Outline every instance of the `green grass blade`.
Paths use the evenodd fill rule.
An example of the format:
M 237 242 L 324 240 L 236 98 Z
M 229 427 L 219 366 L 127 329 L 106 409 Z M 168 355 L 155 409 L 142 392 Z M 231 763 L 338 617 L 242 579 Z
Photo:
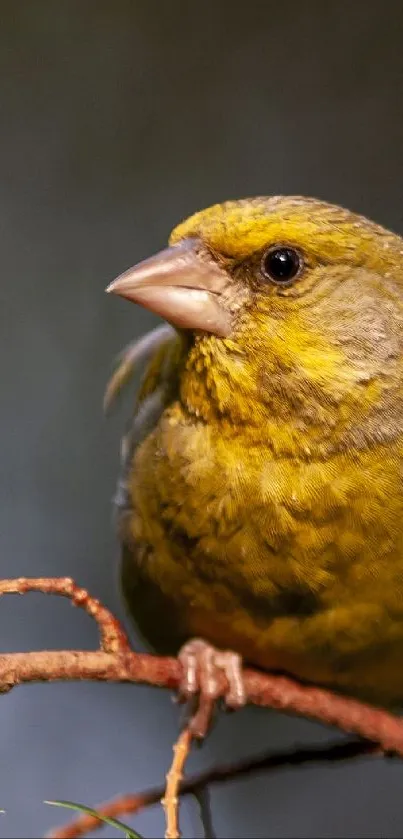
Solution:
M 62 800 L 54 801 L 48 800 L 43 803 L 53 806 L 63 807 L 94 817 L 107 824 L 123 832 L 125 836 L 125 839 L 143 839 L 140 835 L 128 826 L 116 819 L 105 816 L 95 810 L 84 805 Z

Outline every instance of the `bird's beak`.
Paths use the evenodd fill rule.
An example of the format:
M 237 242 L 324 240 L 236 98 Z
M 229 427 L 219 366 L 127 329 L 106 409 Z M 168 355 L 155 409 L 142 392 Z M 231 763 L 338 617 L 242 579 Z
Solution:
M 196 239 L 187 239 L 160 252 L 124 272 L 107 287 L 106 292 L 112 292 L 144 306 L 148 309 L 164 318 L 173 325 L 181 328 L 206 331 L 221 337 L 227 336 L 231 330 L 231 318 L 222 303 L 221 296 L 230 283 L 228 275 L 213 260 L 198 251 Z

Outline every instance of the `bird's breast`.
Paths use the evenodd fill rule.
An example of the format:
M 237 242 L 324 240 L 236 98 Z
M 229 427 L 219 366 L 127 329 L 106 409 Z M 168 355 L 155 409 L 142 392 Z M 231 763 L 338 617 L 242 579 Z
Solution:
M 351 458 L 347 452 L 325 461 L 274 458 L 271 450 L 262 443 L 253 446 L 240 433 L 222 434 L 219 428 L 194 421 L 183 415 L 180 405 L 176 403 L 165 411 L 156 427 L 137 450 L 131 471 L 130 492 L 133 514 L 130 520 L 131 538 L 154 547 L 149 572 L 162 588 L 191 607 L 203 604 L 203 608 L 228 611 L 241 607 L 263 622 L 281 614 L 310 614 L 322 607 L 324 602 L 342 597 L 358 586 L 372 585 L 379 568 L 379 557 L 391 550 L 401 536 L 401 516 L 403 509 L 400 466 L 390 450 L 367 451 Z

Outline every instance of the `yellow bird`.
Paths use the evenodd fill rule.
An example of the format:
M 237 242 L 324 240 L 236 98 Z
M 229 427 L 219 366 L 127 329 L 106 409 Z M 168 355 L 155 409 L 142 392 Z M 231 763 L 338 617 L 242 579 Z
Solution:
M 215 696 L 217 667 L 227 671 L 230 706 L 243 703 L 240 660 L 260 668 L 281 671 L 385 706 L 403 700 L 403 239 L 363 217 L 311 198 L 279 196 L 229 201 L 199 212 L 176 227 L 165 250 L 119 276 L 108 289 L 161 315 L 170 324 L 156 329 L 129 349 L 106 394 L 110 403 L 137 362 L 146 364 L 130 428 L 123 444 L 123 465 L 117 500 L 124 594 L 130 613 L 144 637 L 160 653 L 182 653 L 185 692 Z

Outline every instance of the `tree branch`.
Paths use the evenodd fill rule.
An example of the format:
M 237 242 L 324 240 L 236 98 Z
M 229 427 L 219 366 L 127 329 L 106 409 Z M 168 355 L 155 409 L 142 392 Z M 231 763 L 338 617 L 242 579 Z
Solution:
M 84 608 L 97 622 L 100 633 L 100 649 L 93 651 L 70 650 L 60 651 L 39 651 L 0 655 L 0 691 L 6 692 L 20 683 L 86 680 L 140 683 L 174 690 L 179 686 L 181 669 L 178 659 L 138 653 L 131 650 L 126 634 L 112 613 L 69 578 L 20 578 L 0 581 L 0 594 L 39 591 L 68 597 L 74 605 Z M 261 672 L 247 668 L 243 672 L 248 703 L 310 718 L 377 743 L 384 751 L 403 755 L 403 721 L 385 711 L 347 697 L 337 695 L 325 689 L 299 683 L 289 677 Z
M 362 757 L 382 754 L 376 745 L 366 740 L 355 740 L 344 742 L 336 741 L 325 745 L 289 750 L 276 753 L 271 752 L 235 763 L 224 764 L 202 772 L 181 782 L 178 789 L 179 795 L 183 797 L 192 794 L 197 794 L 209 787 L 261 772 L 267 772 L 310 763 L 335 763 Z M 139 813 L 143 809 L 158 804 L 165 793 L 165 787 L 161 786 L 146 790 L 136 794 L 120 796 L 96 807 L 97 812 L 111 818 L 118 818 Z M 79 839 L 87 834 L 103 827 L 104 823 L 92 816 L 82 815 L 73 821 L 48 833 L 48 839 Z
M 97 623 L 100 636 L 100 649 L 90 652 L 78 650 L 28 652 L 0 655 L 0 692 L 6 692 L 19 684 L 31 682 L 87 680 L 142 683 L 172 689 L 180 687 L 181 665 L 177 659 L 137 653 L 131 649 L 126 633 L 112 613 L 84 589 L 79 587 L 69 578 L 21 578 L 0 581 L 0 595 L 8 593 L 24 594 L 33 591 L 68 597 L 73 605 L 84 609 Z M 382 710 L 350 698 L 337 695 L 328 690 L 310 685 L 304 685 L 288 677 L 244 669 L 243 680 L 248 703 L 267 707 L 307 717 L 357 735 L 369 742 L 359 746 L 359 752 L 389 752 L 403 756 L 403 721 Z M 203 783 L 196 779 L 191 787 L 181 781 L 183 768 L 193 738 L 188 727 L 181 734 L 174 750 L 174 759 L 169 773 L 163 801 L 167 820 L 167 838 L 175 839 L 179 838 L 178 809 L 178 795 L 203 790 Z M 131 802 L 131 810 L 154 803 L 148 792 L 136 798 L 137 804 L 133 809 L 133 797 L 124 798 L 125 803 Z M 228 777 L 248 772 L 244 766 L 225 771 Z M 220 776 L 223 780 L 222 770 L 215 770 L 204 782 L 204 786 Z M 83 835 L 67 832 L 54 832 L 52 837 Z M 224 674 L 222 676 L 222 693 L 227 687 Z

